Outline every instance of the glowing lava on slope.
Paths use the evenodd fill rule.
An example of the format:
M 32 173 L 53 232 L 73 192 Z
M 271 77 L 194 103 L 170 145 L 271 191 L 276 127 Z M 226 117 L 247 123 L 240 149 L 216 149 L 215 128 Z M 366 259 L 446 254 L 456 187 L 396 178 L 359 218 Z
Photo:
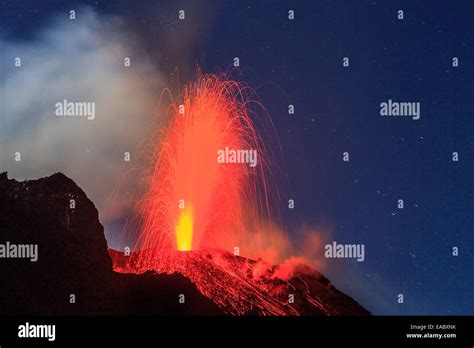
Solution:
M 208 250 L 183 252 L 173 265 L 174 271 L 180 273 L 191 280 L 202 294 L 214 301 L 225 313 L 235 315 L 326 315 L 369 315 L 371 314 L 351 298 L 337 289 L 320 273 L 301 263 L 293 265 L 271 265 L 262 260 L 256 261 L 234 255 L 221 250 Z M 141 251 L 133 252 L 127 257 L 123 253 L 109 249 L 109 253 L 114 261 L 114 267 L 116 272 L 135 273 L 139 269 L 138 265 L 143 257 L 148 257 L 155 252 L 149 251 Z

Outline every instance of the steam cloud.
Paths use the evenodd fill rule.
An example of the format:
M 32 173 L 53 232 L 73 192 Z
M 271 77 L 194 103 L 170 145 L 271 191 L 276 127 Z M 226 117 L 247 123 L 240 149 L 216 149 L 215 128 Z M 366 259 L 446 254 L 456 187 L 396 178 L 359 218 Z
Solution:
M 98 208 L 102 222 L 119 217 L 130 204 L 125 195 L 114 201 L 114 209 L 110 210 L 107 205 L 114 189 L 136 158 L 138 149 L 156 121 L 155 114 L 160 92 L 167 82 L 164 76 L 139 46 L 138 39 L 125 25 L 121 19 L 113 16 L 99 17 L 90 8 L 81 8 L 75 21 L 64 16 L 48 24 L 48 29 L 40 31 L 29 41 L 14 40 L 0 37 L 7 72 L 0 77 L 0 130 L 1 154 L 0 171 L 9 171 L 9 176 L 19 180 L 39 178 L 60 171 L 72 178 L 86 193 Z M 85 117 L 56 117 L 55 104 L 64 100 L 75 102 L 94 102 L 96 114 L 95 120 L 89 120 Z M 125 192 L 134 189 L 130 180 L 120 187 Z M 124 152 L 130 152 L 132 159 L 130 163 L 124 162 Z M 131 57 L 131 67 L 124 67 L 124 57 Z M 21 58 L 21 67 L 14 67 L 15 57 Z M 21 162 L 15 161 L 15 152 L 21 152 Z
M 296 267 L 300 264 L 304 264 L 320 271 L 326 270 L 326 259 L 323 257 L 324 241 L 329 239 L 330 231 L 329 226 L 321 226 L 317 227 L 305 226 L 300 227 L 295 230 L 296 234 L 292 239 L 288 238 L 287 234 L 279 227 L 275 224 L 271 225 L 267 224 L 260 227 L 257 232 L 253 243 L 245 246 L 249 258 L 259 260 L 254 270 L 254 276 L 258 277 L 262 273 L 277 264 L 278 266 L 273 276 L 285 280 L 291 278 Z

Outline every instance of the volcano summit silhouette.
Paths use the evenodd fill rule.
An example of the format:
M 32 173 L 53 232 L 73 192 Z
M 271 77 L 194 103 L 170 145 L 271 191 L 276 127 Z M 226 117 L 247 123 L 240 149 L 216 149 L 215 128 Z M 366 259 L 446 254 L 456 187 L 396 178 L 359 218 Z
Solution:
M 45 178 L 20 182 L 8 178 L 6 173 L 1 173 L 0 178 L 0 243 L 16 245 L 37 245 L 38 253 L 36 263 L 26 258 L 5 257 L 0 260 L 0 273 L 2 277 L 0 284 L 0 314 L 83 315 L 106 314 L 177 314 L 288 315 L 371 315 L 368 311 L 351 298 L 338 290 L 320 273 L 303 264 L 297 265 L 289 276 L 283 279 L 278 276 L 279 265 L 269 265 L 260 260 L 252 260 L 237 256 L 221 250 L 204 250 L 183 252 L 173 269 L 162 269 L 162 274 L 154 271 L 135 272 L 139 251 L 126 256 L 122 253 L 108 248 L 95 206 L 72 180 L 59 172 Z M 75 203 L 72 209 L 71 200 Z

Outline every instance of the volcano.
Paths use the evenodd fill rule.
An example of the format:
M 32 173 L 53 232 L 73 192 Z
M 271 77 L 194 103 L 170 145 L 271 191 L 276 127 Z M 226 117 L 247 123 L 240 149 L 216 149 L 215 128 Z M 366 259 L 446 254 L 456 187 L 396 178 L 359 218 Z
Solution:
M 260 259 L 255 261 L 220 250 L 210 249 L 176 253 L 172 263 L 161 267 L 160 271 L 167 273 L 176 272 L 191 280 L 202 294 L 217 304 L 225 313 L 235 315 L 368 315 L 371 314 L 351 298 L 335 288 L 325 276 L 315 270 L 301 263 L 290 267 L 283 265 L 271 265 Z M 137 264 L 141 258 L 142 252 L 154 254 L 152 250 L 132 253 L 127 256 L 120 252 L 109 249 L 109 253 L 114 261 L 114 269 L 118 272 L 133 272 L 139 268 Z
M 323 275 L 307 266 L 300 264 L 292 268 L 290 273 L 283 276 L 284 265 L 270 265 L 260 260 L 252 260 L 215 249 L 177 252 L 171 264 L 160 262 L 161 268 L 154 271 L 137 272 L 137 262 L 142 259 L 140 253 L 153 253 L 153 250 L 133 252 L 127 256 L 120 252 L 108 249 L 96 208 L 83 191 L 70 179 L 60 173 L 45 178 L 20 182 L 10 179 L 4 173 L 0 175 L 0 240 L 38 245 L 38 259 L 36 263 L 25 259 L 4 259 L 0 265 L 2 280 L 0 287 L 0 314 L 220 314 L 243 315 L 367 315 L 371 314 L 351 298 L 338 290 Z M 180 293 L 186 294 L 186 306 L 180 305 L 177 300 Z M 72 211 L 69 204 L 72 196 L 76 201 L 76 207 Z M 73 292 L 77 297 L 77 303 L 72 303 L 68 300 Z
M 271 265 L 260 259 L 254 260 L 240 256 L 240 250 L 253 251 L 252 258 L 259 258 L 266 249 L 278 250 L 281 246 L 276 245 L 280 188 L 272 171 L 268 147 L 263 141 L 266 127 L 257 127 L 257 122 L 271 121 L 251 106 L 256 105 L 263 108 L 256 98 L 254 90 L 245 84 L 229 79 L 227 75 L 203 75 L 199 73 L 196 80 L 187 84 L 179 97 L 171 100 L 169 107 L 169 123 L 149 142 L 151 157 L 141 181 L 146 183 L 146 192 L 139 198 L 135 212 L 139 220 L 137 228 L 125 228 L 122 232 L 128 244 L 131 240 L 134 246 L 126 247 L 126 254 L 110 250 L 115 272 L 140 274 L 150 270 L 163 274 L 180 274 L 190 280 L 202 294 L 219 306 L 225 313 L 235 315 L 327 315 L 368 314 L 368 312 L 351 299 L 337 290 L 323 275 L 291 258 L 282 265 Z

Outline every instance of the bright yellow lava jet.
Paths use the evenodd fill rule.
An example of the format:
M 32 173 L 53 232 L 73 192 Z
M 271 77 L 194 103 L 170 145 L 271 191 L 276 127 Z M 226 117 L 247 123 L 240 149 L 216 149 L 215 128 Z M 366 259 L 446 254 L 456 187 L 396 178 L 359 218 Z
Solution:
M 180 251 L 188 251 L 192 250 L 193 226 L 193 211 L 192 207 L 185 207 L 181 213 L 178 223 L 176 227 L 176 235 L 177 249 Z

